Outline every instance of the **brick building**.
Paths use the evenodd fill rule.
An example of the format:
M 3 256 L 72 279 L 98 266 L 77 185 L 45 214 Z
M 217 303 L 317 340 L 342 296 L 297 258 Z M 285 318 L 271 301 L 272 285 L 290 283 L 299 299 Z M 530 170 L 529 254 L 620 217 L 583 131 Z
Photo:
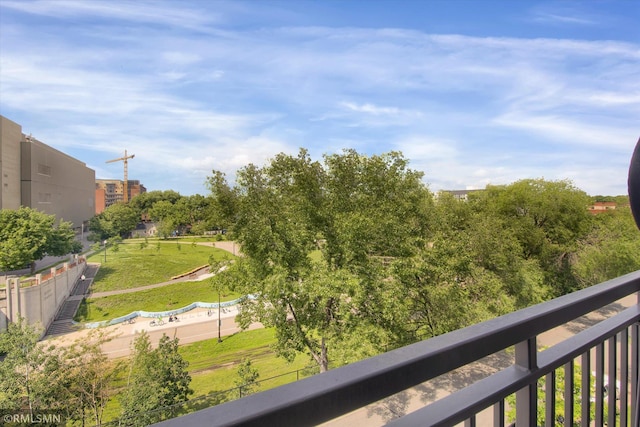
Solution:
M 117 202 L 120 202 L 124 200 L 124 181 L 122 180 L 96 179 L 95 182 L 95 198 L 96 202 L 95 207 L 95 214 L 99 214 L 104 211 L 107 207 Z M 129 200 L 138 195 L 146 192 L 146 188 L 137 180 L 127 180 L 127 186 L 128 200 Z

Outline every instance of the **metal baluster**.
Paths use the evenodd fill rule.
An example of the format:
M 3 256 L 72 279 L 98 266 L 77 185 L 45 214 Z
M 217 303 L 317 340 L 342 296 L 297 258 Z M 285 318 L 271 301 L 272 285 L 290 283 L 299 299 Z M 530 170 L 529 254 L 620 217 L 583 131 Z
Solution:
M 628 417 L 629 383 L 629 339 L 628 341 L 629 327 L 620 332 L 620 391 L 619 395 L 620 403 L 619 402 L 620 410 L 620 426 L 627 426 L 628 422 Z
M 564 365 L 565 380 L 564 391 L 564 425 L 568 427 L 573 426 L 574 418 L 574 396 L 573 391 L 575 379 L 574 376 L 574 361 L 572 360 Z
M 632 324 L 632 343 L 631 347 L 632 353 L 631 369 L 632 373 L 631 384 L 632 399 L 631 400 L 633 416 L 633 426 L 640 426 L 640 400 L 639 355 L 639 349 L 640 341 L 639 336 L 640 328 L 638 323 Z
M 500 401 L 493 405 L 493 411 L 494 427 L 505 427 L 505 402 L 502 398 Z
M 595 413 L 594 420 L 596 426 L 604 426 L 604 407 L 603 403 L 604 399 L 603 394 L 604 384 L 603 380 L 604 374 L 604 343 L 596 345 L 595 380 Z
M 615 426 L 616 418 L 616 408 L 617 410 L 616 399 L 617 394 L 616 387 L 616 381 L 617 375 L 616 371 L 617 359 L 617 342 L 615 334 L 614 336 L 608 339 L 608 380 L 608 426 Z
M 545 427 L 553 427 L 555 424 L 555 410 L 556 374 L 555 370 L 548 373 L 545 377 Z
M 591 403 L 590 398 L 591 394 L 590 385 L 591 381 L 590 366 L 590 349 L 582 355 L 581 360 L 582 383 L 581 384 L 581 426 L 589 426 L 590 422 L 590 405 Z
M 526 386 L 516 392 L 516 425 L 521 426 L 533 426 L 537 424 L 537 385 L 535 381 L 534 383 Z M 515 345 L 515 364 L 523 368 L 531 371 L 537 368 L 537 351 L 536 338 L 534 337 Z

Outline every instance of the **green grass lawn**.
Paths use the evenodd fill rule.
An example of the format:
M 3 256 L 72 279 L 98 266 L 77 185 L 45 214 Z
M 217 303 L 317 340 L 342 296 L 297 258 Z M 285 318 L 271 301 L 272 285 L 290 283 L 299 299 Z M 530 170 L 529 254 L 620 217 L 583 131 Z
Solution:
M 96 298 L 90 298 L 83 300 L 74 318 L 75 321 L 83 323 L 110 320 L 139 310 L 150 311 L 167 311 L 183 307 L 195 302 L 218 302 L 218 294 L 213 290 L 208 280 L 193 282 L 182 282 L 142 291 Z M 227 301 L 239 298 L 240 294 L 225 291 L 221 296 L 221 301 Z
M 256 391 L 264 390 L 291 382 L 310 374 L 310 370 L 305 370 L 311 363 L 306 355 L 300 355 L 291 363 L 277 356 L 271 346 L 275 341 L 275 333 L 273 329 L 258 329 L 239 333 L 223 338 L 223 343 L 218 343 L 216 338 L 180 346 L 180 353 L 189 363 L 189 372 L 192 378 L 191 387 L 195 392 L 190 398 L 195 401 L 189 406 L 191 410 L 200 409 L 217 403 L 219 398 L 212 394 L 236 388 L 238 363 L 248 357 L 259 373 L 259 386 Z M 105 410 L 105 421 L 113 420 L 118 417 L 120 409 L 118 395 L 112 397 Z M 236 391 L 232 391 L 223 399 L 232 399 L 237 398 Z M 124 377 L 119 382 L 119 386 L 124 386 L 125 382 Z
M 149 241 L 145 248 L 145 241 L 141 240 L 136 242 L 118 244 L 118 249 L 115 253 L 113 247 L 108 248 L 105 261 L 104 251 L 99 251 L 88 258 L 89 262 L 102 263 L 93 283 L 93 292 L 98 292 L 133 288 L 168 281 L 173 277 L 209 263 L 209 257 L 212 256 L 217 260 L 233 258 L 233 255 L 226 251 L 211 247 L 199 245 L 184 240 L 180 241 Z
M 182 346 L 179 351 L 189 363 L 189 371 L 192 378 L 191 387 L 194 391 L 191 399 L 197 399 L 187 406 L 190 411 L 216 404 L 223 400 L 238 398 L 234 390 L 222 398 L 219 392 L 236 388 L 238 364 L 247 357 L 260 374 L 258 390 L 263 390 L 294 381 L 312 373 L 303 369 L 311 364 L 308 356 L 300 355 L 291 363 L 277 356 L 271 345 L 275 342 L 275 331 L 271 329 L 259 329 L 239 333 L 223 338 L 223 343 L 218 343 L 216 338 Z M 177 241 L 163 242 L 150 241 L 144 248 L 144 240 L 122 243 L 118 251 L 108 250 L 105 264 L 103 251 L 89 257 L 89 262 L 98 262 L 102 264 L 94 281 L 93 292 L 132 288 L 167 281 L 172 277 L 209 263 L 209 256 L 213 254 L 216 259 L 230 259 L 233 255 L 218 249 L 194 244 L 182 239 L 179 250 Z M 207 280 L 196 282 L 182 282 L 142 291 L 84 300 L 74 320 L 81 322 L 88 322 L 108 320 L 125 315 L 137 310 L 154 311 L 164 311 L 182 307 L 196 301 L 217 302 L 217 295 Z M 118 418 L 120 410 L 118 395 L 114 395 L 105 409 L 104 422 Z M 241 295 L 228 292 L 220 299 L 224 301 L 235 299 Z M 123 372 L 116 385 L 117 389 L 125 386 L 126 379 Z
M 260 374 L 259 381 L 286 373 L 291 373 L 292 378 L 283 378 L 266 381 L 264 386 L 268 388 L 295 380 L 296 374 L 291 372 L 306 367 L 310 362 L 307 356 L 301 355 L 291 363 L 277 356 L 271 345 L 275 343 L 275 331 L 271 329 L 259 329 L 241 332 L 224 338 L 221 344 L 215 339 L 198 342 L 180 347 L 180 352 L 189 363 L 189 368 L 192 378 L 192 387 L 195 392 L 194 396 L 199 396 L 219 391 L 227 390 L 235 387 L 235 382 L 238 378 L 237 373 L 238 364 L 244 359 L 249 359 Z

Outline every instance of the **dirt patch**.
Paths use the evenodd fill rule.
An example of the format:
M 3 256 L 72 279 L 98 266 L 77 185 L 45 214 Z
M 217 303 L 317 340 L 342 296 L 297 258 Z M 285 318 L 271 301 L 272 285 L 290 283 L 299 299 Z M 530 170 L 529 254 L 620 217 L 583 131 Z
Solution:
M 273 351 L 267 347 L 262 347 L 258 351 L 244 352 L 236 354 L 236 358 L 228 362 L 219 364 L 212 364 L 208 366 L 195 369 L 191 370 L 190 373 L 199 374 L 214 371 L 218 369 L 227 368 L 231 366 L 237 365 L 241 363 L 245 356 L 250 355 L 252 359 L 261 357 L 273 354 Z

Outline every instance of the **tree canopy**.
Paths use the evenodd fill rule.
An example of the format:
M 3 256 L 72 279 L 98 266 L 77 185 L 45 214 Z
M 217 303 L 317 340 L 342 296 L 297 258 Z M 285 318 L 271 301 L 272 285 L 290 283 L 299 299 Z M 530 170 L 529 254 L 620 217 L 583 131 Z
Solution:
M 54 215 L 49 215 L 28 207 L 22 207 L 17 210 L 4 209 L 0 210 L 0 271 L 8 271 L 22 269 L 29 265 L 33 268 L 34 262 L 43 258 L 48 255 L 55 256 L 61 256 L 71 253 L 78 253 L 81 249 L 81 243 L 75 240 L 75 233 L 70 222 L 60 220 L 56 227 L 56 220 Z
M 140 213 L 129 204 L 121 203 L 116 203 L 106 208 L 103 212 L 91 218 L 89 225 L 89 230 L 91 231 L 90 240 L 97 242 L 114 237 L 126 238 L 135 228 L 140 221 Z
M 360 337 L 371 337 L 371 341 L 359 347 L 377 351 L 381 342 L 379 334 L 390 333 L 380 326 L 392 320 L 381 316 L 381 307 L 393 301 L 382 284 L 384 263 L 390 258 L 410 254 L 423 238 L 428 222 L 429 191 L 421 182 L 422 175 L 407 168 L 407 161 L 398 153 L 368 157 L 352 151 L 325 157 L 324 165 L 311 159 L 304 149 L 296 157 L 280 153 L 265 168 L 249 165 L 237 172 L 237 188 L 230 189 L 218 173 L 212 181 L 219 197 L 225 196 L 233 199 L 236 207 L 233 232 L 246 257 L 220 274 L 220 280 L 235 273 L 234 279 L 226 279 L 241 291 L 258 295 L 258 302 L 244 302 L 240 321 L 245 325 L 257 320 L 276 328 L 280 354 L 290 358 L 298 351 L 307 351 L 323 371 L 329 367 L 328 348 L 342 342 L 351 342 L 350 335 L 355 331 L 361 331 Z
M 62 414 L 67 421 L 84 423 L 90 420 L 98 426 L 101 422 L 104 408 L 112 392 L 113 380 L 120 366 L 118 362 L 109 361 L 99 347 L 111 338 L 101 331 L 95 331 L 63 348 L 38 342 L 42 331 L 37 327 L 30 325 L 21 317 L 17 322 L 10 323 L 6 332 L 0 334 L 0 354 L 4 354 L 4 359 L 0 365 L 0 417 L 27 410 L 31 416 L 47 411 Z
M 160 338 L 157 349 L 152 349 L 149 335 L 144 330 L 141 334 L 137 335 L 132 344 L 133 353 L 130 360 L 127 387 L 121 397 L 121 425 L 132 426 L 145 426 L 158 421 L 159 414 L 152 412 L 158 409 L 171 406 L 177 403 L 186 401 L 193 390 L 189 387 L 191 378 L 187 371 L 188 363 L 182 357 L 178 351 L 178 338 L 171 339 L 165 334 Z
M 437 335 L 570 292 L 640 267 L 637 232 L 622 238 L 619 230 L 631 228 L 630 213 L 622 207 L 611 214 L 594 217 L 587 212 L 592 199 L 568 181 L 528 179 L 471 193 L 462 201 L 443 191 L 435 197 L 423 182 L 423 173 L 408 168 L 408 161 L 398 152 L 369 156 L 350 150 L 324 156 L 322 161 L 313 161 L 305 149 L 296 155 L 279 154 L 262 167 L 250 164 L 237 171 L 235 185 L 228 184 L 223 173 L 214 171 L 208 182 L 218 219 L 228 225 L 244 256 L 214 277 L 215 286 L 230 286 L 243 293 L 252 294 L 258 299 L 244 301 L 238 319 L 244 327 L 255 321 L 275 327 L 279 353 L 289 359 L 304 351 L 324 370 L 331 364 L 342 364 L 426 337 Z

